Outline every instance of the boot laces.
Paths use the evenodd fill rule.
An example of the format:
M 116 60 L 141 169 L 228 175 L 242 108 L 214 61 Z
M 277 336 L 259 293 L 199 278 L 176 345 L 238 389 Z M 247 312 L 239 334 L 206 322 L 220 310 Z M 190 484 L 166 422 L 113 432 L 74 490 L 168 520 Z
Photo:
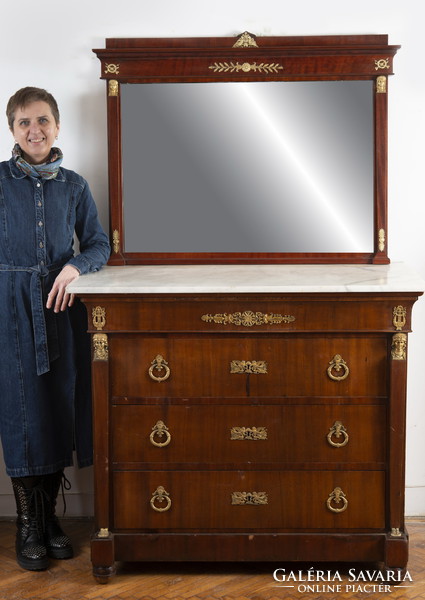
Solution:
M 33 532 L 42 536 L 45 526 L 45 503 L 48 502 L 48 495 L 44 489 L 42 483 L 35 485 L 30 491 L 29 494 L 25 494 L 28 502 L 28 523 L 27 525 L 29 532 Z

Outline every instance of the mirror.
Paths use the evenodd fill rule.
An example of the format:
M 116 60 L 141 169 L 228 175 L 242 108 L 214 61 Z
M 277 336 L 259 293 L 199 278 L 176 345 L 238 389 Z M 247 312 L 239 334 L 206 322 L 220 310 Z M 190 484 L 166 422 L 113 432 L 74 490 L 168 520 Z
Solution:
M 284 253 L 373 252 L 373 94 L 371 81 L 316 82 L 187 83 L 122 85 L 121 92 L 122 150 L 125 245 L 127 252 L 255 252 Z
M 296 38 L 257 38 L 247 33 L 237 38 L 144 39 L 107 39 L 105 49 L 95 50 L 102 63 L 102 77 L 107 78 L 110 211 L 113 248 L 110 264 L 267 263 L 387 263 L 387 83 L 397 46 L 388 46 L 387 36 L 335 36 Z

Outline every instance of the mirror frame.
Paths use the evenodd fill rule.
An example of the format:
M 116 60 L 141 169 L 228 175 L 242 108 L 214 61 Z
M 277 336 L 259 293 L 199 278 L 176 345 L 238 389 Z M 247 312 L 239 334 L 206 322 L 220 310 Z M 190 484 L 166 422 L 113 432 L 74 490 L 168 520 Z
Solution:
M 104 49 L 93 50 L 101 62 L 101 79 L 106 79 L 110 226 L 112 249 L 109 265 L 140 264 L 385 264 L 390 263 L 387 252 L 387 155 L 388 133 L 387 114 L 388 76 L 393 74 L 393 59 L 400 46 L 388 45 L 388 35 L 309 36 L 305 37 L 260 37 L 247 32 L 235 37 L 207 38 L 107 38 Z M 327 80 L 372 80 L 374 84 L 373 112 L 374 116 L 374 247 L 373 253 L 202 253 L 167 253 L 125 252 L 124 207 L 122 177 L 120 85 L 138 83 L 288 81 L 323 81 Z

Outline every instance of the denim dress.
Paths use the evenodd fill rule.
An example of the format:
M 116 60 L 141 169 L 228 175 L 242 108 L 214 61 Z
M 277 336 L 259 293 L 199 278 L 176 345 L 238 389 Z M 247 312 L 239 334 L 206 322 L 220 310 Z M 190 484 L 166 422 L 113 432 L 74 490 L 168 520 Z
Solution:
M 76 299 L 73 307 L 57 314 L 45 308 L 48 294 L 61 268 L 67 264 L 73 265 L 83 274 L 99 270 L 109 258 L 110 248 L 108 239 L 99 222 L 94 201 L 86 181 L 76 173 L 61 167 L 56 178 L 48 180 L 25 175 L 12 160 L 0 163 L 0 341 L 1 347 L 0 370 L 0 432 L 7 474 L 12 477 L 39 475 L 55 472 L 73 464 L 73 450 L 80 467 L 90 465 L 92 461 L 91 396 L 90 381 L 90 348 L 85 307 Z M 79 241 L 79 253 L 74 254 L 74 232 Z

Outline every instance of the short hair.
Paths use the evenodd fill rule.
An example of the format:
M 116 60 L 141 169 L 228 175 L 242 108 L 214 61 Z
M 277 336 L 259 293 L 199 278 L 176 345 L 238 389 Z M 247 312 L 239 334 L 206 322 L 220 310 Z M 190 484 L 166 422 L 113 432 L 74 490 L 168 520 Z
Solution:
M 20 89 L 9 99 L 6 110 L 9 127 L 12 131 L 15 118 L 16 110 L 20 108 L 22 109 L 29 105 L 30 103 L 38 101 L 43 101 L 47 103 L 51 110 L 57 124 L 59 124 L 60 118 L 58 106 L 56 100 L 49 92 L 44 89 L 35 87 L 25 87 Z

